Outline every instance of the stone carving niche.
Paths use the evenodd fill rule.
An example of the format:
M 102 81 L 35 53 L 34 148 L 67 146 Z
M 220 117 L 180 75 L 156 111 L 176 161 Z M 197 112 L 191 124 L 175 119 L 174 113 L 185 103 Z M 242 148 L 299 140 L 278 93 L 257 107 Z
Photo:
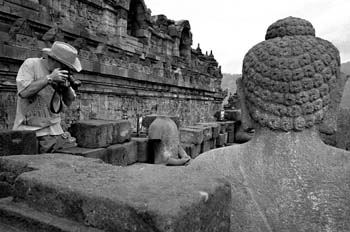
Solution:
M 131 0 L 129 9 L 128 13 L 127 30 L 127 34 L 131 36 L 137 37 L 141 35 L 140 30 L 142 30 L 147 29 L 147 25 L 146 21 L 147 15 L 147 9 L 143 1 L 141 0 Z

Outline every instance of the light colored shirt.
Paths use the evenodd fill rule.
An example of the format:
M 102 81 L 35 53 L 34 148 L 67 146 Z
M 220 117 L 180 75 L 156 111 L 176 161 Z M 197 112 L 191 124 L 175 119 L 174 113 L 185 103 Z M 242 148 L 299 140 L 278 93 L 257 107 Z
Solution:
M 32 97 L 28 98 L 23 98 L 18 95 L 17 102 L 16 116 L 13 128 L 13 130 L 31 130 L 36 132 L 36 136 L 55 135 L 59 135 L 63 133 L 60 123 L 61 119 L 59 114 L 55 114 L 50 111 L 50 103 L 54 90 L 49 84 Z M 29 58 L 24 61 L 19 70 L 16 79 L 18 94 L 27 87 L 34 81 L 44 78 L 51 73 L 47 68 L 46 61 L 42 58 Z

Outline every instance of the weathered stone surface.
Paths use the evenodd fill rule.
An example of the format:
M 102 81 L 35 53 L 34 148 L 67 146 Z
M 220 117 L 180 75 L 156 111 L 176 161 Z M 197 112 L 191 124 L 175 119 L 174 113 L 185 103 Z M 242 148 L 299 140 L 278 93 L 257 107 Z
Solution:
M 241 119 L 241 111 L 239 110 L 225 110 L 224 118 L 227 120 L 234 121 L 242 120 Z
M 0 231 L 7 232 L 37 231 L 49 231 L 72 232 L 82 231 L 87 232 L 103 232 L 101 230 L 86 226 L 77 222 L 64 218 L 59 217 L 43 212 L 41 212 L 29 207 L 23 202 L 14 202 L 11 196 L 7 198 L 0 199 L 0 224 L 2 223 L 5 225 L 10 225 L 10 230 L 1 230 L 2 229 L 1 225 L 0 225 Z
M 218 138 L 216 140 L 216 146 L 219 147 L 225 146 L 227 142 L 228 133 L 227 132 L 225 133 L 219 134 Z
M 38 152 L 38 147 L 37 142 L 36 135 L 34 131 L 3 131 L 1 132 L 0 133 L 0 156 L 14 155 L 21 154 L 37 154 Z
M 152 156 L 151 158 L 150 146 L 149 148 L 148 138 L 142 138 L 132 137 L 131 140 L 132 141 L 136 142 L 137 150 L 137 162 L 141 162 L 146 163 L 151 162 Z
M 203 139 L 203 130 L 201 129 L 190 128 L 186 127 L 183 127 L 179 129 L 180 133 L 180 142 L 183 143 L 194 144 L 198 144 L 202 143 Z
M 16 166 L 20 168 L 21 164 L 33 170 L 20 175 L 16 182 L 17 201 L 26 203 L 29 207 L 50 213 L 57 216 L 70 218 L 89 226 L 108 231 L 154 231 L 165 232 L 170 230 L 175 232 L 198 231 L 214 232 L 229 231 L 229 221 L 230 213 L 229 208 L 231 195 L 230 188 L 227 183 L 200 171 L 189 174 L 186 167 L 169 167 L 146 164 L 141 164 L 124 167 L 118 167 L 102 163 L 95 159 L 89 159 L 77 156 L 58 154 L 45 154 L 40 156 L 21 156 L 0 158 L 0 163 L 2 167 Z
M 130 121 L 126 120 L 118 120 L 114 121 L 110 121 L 113 123 L 113 127 L 112 144 L 124 143 L 125 142 L 130 140 L 132 131 L 131 125 Z
M 108 147 L 107 146 L 108 156 L 108 163 L 119 166 L 124 166 L 132 164 L 136 162 L 137 162 L 138 155 L 137 144 L 135 141 L 131 141 L 123 144 L 115 144 Z
M 145 128 L 149 128 L 149 127 L 152 123 L 157 117 L 167 117 L 171 119 L 176 123 L 178 129 L 179 127 L 180 129 L 180 122 L 179 117 L 169 115 L 153 114 L 152 115 L 148 115 L 144 116 L 143 120 L 142 121 L 142 126 L 147 127 Z
M 75 137 L 79 147 L 94 148 L 98 148 L 105 147 L 112 144 L 113 138 L 113 132 L 114 130 L 113 125 L 110 121 L 98 120 L 86 120 L 80 121 L 75 123 L 71 125 L 70 131 L 73 137 Z
M 85 157 L 90 158 L 97 158 L 103 160 L 104 162 L 108 162 L 108 150 L 105 148 L 89 148 L 75 147 L 71 147 L 73 148 L 69 148 L 56 151 L 59 153 L 60 153 L 76 155 Z
M 254 131 L 252 130 L 253 131 L 248 130 L 244 130 L 243 126 L 241 121 L 236 121 L 235 124 L 234 129 L 235 127 L 234 136 L 234 142 L 237 143 L 244 143 L 250 140 L 254 135 Z M 231 137 L 232 135 L 233 134 L 228 135 Z
M 215 122 L 206 122 L 204 123 L 197 123 L 197 125 L 209 126 L 212 127 L 212 138 L 217 138 L 219 134 L 221 129 L 220 128 L 220 124 L 219 124 Z
M 347 151 L 328 146 L 322 143 L 316 131 L 310 132 L 299 132 L 279 134 L 275 133 L 257 137 L 244 144 L 215 149 L 201 155 L 191 162 L 190 166 L 194 172 L 201 170 L 206 170 L 210 173 L 220 173 L 231 181 L 233 192 L 231 222 L 231 231 L 266 231 L 270 228 L 280 231 L 287 229 L 291 231 L 311 231 L 315 232 L 326 231 L 324 223 L 328 220 L 321 215 L 326 212 L 335 212 L 326 218 L 333 220 L 328 225 L 332 228 L 342 228 L 346 230 L 350 229 L 348 218 L 350 207 L 345 202 L 349 201 L 350 190 L 346 183 L 350 182 L 350 174 L 349 170 L 350 156 Z M 283 215 L 289 215 L 282 224 L 279 218 Z M 249 191 L 259 191 L 259 194 L 253 195 Z M 309 205 L 323 205 L 316 209 Z M 261 212 L 262 207 L 269 210 Z M 330 177 L 329 172 L 336 173 Z M 236 162 L 241 158 L 243 162 Z M 291 170 L 291 163 L 295 165 Z M 244 178 L 235 178 L 240 175 Z M 267 221 L 264 215 L 269 216 Z M 338 214 L 340 209 L 343 214 Z M 245 182 L 249 176 L 249 182 Z M 287 203 L 289 207 L 284 207 Z
M 219 121 L 216 123 L 220 124 L 220 132 L 221 134 L 226 132 L 227 131 L 228 123 L 225 121 L 220 121 L 222 122 Z
M 336 147 L 346 150 L 350 150 L 350 125 L 349 127 L 350 119 L 350 109 L 348 108 L 341 108 L 339 111 L 337 123 L 338 124 L 338 128 L 336 132 Z
M 325 113 L 324 119 L 321 124 L 320 123 L 319 129 L 321 133 L 329 136 L 335 134 L 337 129 L 337 117 L 339 113 L 339 107 L 341 104 L 343 94 L 346 83 L 350 76 L 343 73 L 341 73 L 337 79 L 335 85 L 334 89 L 331 91 L 330 96 L 330 103 L 328 108 L 326 112 Z M 334 138 L 336 137 L 335 135 Z
M 231 144 L 234 143 L 235 139 L 235 122 L 233 121 L 226 121 L 227 127 L 226 132 L 227 130 L 227 142 Z
M 230 181 L 232 193 L 231 231 L 308 231 L 312 232 L 327 231 L 350 231 L 350 161 L 350 152 L 324 144 L 320 138 L 318 127 L 323 121 L 330 102 L 330 94 L 339 76 L 340 59 L 338 50 L 329 42 L 312 35 L 309 30 L 305 30 L 305 20 L 289 17 L 278 21 L 268 28 L 279 28 L 273 32 L 269 31 L 268 40 L 261 42 L 249 50 L 243 61 L 242 87 L 241 96 L 246 107 L 242 106 L 255 122 L 256 133 L 252 139 L 246 143 L 213 150 L 201 155 L 189 165 L 193 172 L 205 169 L 208 173 L 219 174 Z M 282 36 L 294 31 L 295 35 Z M 295 30 L 295 26 L 301 29 Z
M 215 149 L 216 147 L 216 138 L 211 138 L 213 139 L 209 140 L 210 144 L 210 149 Z
M 206 141 L 212 138 L 213 138 L 213 134 L 212 130 L 213 131 L 211 126 L 199 125 L 193 125 L 186 127 L 189 128 L 199 129 L 203 130 L 203 141 Z
M 226 131 L 229 132 L 236 130 L 235 129 L 235 122 L 233 121 L 227 121 L 225 122 L 227 126 Z
M 193 144 L 181 143 L 181 144 L 183 148 L 189 156 L 193 159 L 197 157 L 200 153 L 201 151 L 201 144 Z
M 228 132 L 227 133 L 227 143 L 231 144 L 235 142 L 235 133 L 232 131 Z
M 212 120 L 213 113 L 218 110 L 224 97 L 220 87 L 220 81 L 222 77 L 221 69 L 213 56 L 191 48 L 192 38 L 190 23 L 186 20 L 176 21 L 165 18 L 161 20 L 151 20 L 150 12 L 143 1 L 105 1 L 99 0 L 87 1 L 83 0 L 71 1 L 64 0 L 60 1 L 36 1 L 36 7 L 28 6 L 30 1 L 8 0 L 1 0 L 2 6 L 0 16 L 9 19 L 1 23 L 0 38 L 4 43 L 0 43 L 0 57 L 2 61 L 2 83 L 14 82 L 15 74 L 25 58 L 41 56 L 41 48 L 50 46 L 53 41 L 66 41 L 77 48 L 84 72 L 75 75 L 77 79 L 82 80 L 84 84 L 79 88 L 79 94 L 75 103 L 62 114 L 64 127 L 68 128 L 72 122 L 94 118 L 112 120 L 121 118 L 125 114 L 132 123 L 136 124 L 136 114 L 164 114 L 173 115 L 175 111 L 184 125 L 193 124 L 198 121 L 198 116 L 204 120 Z M 11 129 L 15 112 L 16 87 L 7 85 L 0 85 L 0 102 L 5 102 L 0 107 L 0 114 L 4 116 L 0 122 L 0 128 Z
M 83 120 L 75 123 L 71 126 L 70 130 L 72 134 L 77 140 L 77 142 L 80 147 L 93 148 L 105 147 L 111 144 L 122 143 L 130 140 L 131 136 L 131 125 L 129 121 L 125 120 L 117 120 L 113 121 L 109 120 Z
M 201 152 L 199 153 L 203 153 L 206 152 L 210 150 L 212 146 L 212 140 L 205 140 L 207 141 L 203 141 L 201 145 Z
M 159 116 L 150 124 L 148 132 L 149 132 L 148 137 L 153 151 L 152 152 L 154 155 L 154 163 L 157 164 L 175 165 L 176 166 L 185 164 L 191 159 L 182 148 L 180 144 L 180 137 L 179 130 L 177 126 L 174 121 L 170 118 L 165 116 Z
M 0 198 L 7 197 L 13 195 L 13 186 L 7 182 L 4 181 L 0 181 Z

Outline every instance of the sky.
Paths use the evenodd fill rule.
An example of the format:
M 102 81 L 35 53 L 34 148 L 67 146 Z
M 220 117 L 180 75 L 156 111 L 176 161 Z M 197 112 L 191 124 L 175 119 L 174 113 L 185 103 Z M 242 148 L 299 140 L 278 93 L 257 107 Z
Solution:
M 214 56 L 221 66 L 223 73 L 228 73 L 237 74 L 241 73 L 243 57 L 250 48 L 263 40 L 268 26 L 280 19 L 290 16 L 302 18 L 307 20 L 312 23 L 316 31 L 316 36 L 330 41 L 339 49 L 342 63 L 350 61 L 350 0 L 242 0 L 150 0 L 145 0 L 146 6 L 152 11 L 152 15 L 164 14 L 168 18 L 176 21 L 184 19 L 189 20 L 193 37 L 193 43 L 192 48 L 196 48 L 199 43 L 203 53 L 213 51 Z

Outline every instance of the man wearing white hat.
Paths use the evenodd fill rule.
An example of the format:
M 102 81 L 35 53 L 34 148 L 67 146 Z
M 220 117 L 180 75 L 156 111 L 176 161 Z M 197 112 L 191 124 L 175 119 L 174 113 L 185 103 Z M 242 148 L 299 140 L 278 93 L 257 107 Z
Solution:
M 59 113 L 52 110 L 52 102 L 53 96 L 56 92 L 54 86 L 60 86 L 66 82 L 69 74 L 68 69 L 72 69 L 78 72 L 82 69 L 79 59 L 77 57 L 77 50 L 67 43 L 56 41 L 51 48 L 45 48 L 41 51 L 46 55 L 42 58 L 29 58 L 24 61 L 19 70 L 16 78 L 18 94 L 16 115 L 13 130 L 30 130 L 35 131 L 39 142 L 39 153 L 53 152 L 61 147 L 65 142 L 63 137 L 64 133 L 60 124 L 61 119 Z M 76 95 L 71 85 L 64 88 L 60 88 L 60 93 L 58 96 L 58 101 L 62 102 L 67 106 L 71 105 Z

